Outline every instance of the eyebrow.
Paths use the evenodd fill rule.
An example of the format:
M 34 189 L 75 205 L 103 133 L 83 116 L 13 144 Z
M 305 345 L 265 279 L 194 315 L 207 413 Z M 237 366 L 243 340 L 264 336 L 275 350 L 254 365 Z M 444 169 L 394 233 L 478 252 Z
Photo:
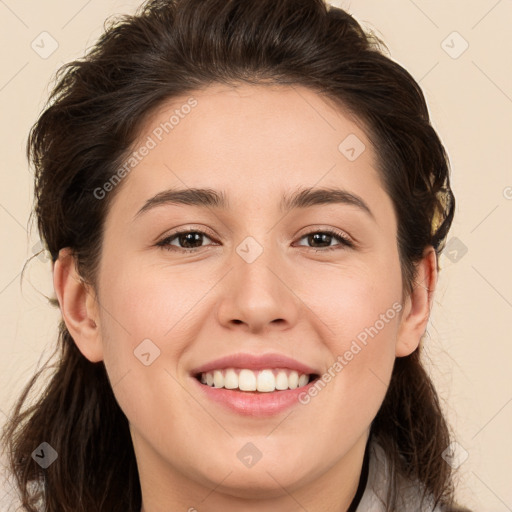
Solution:
M 346 190 L 334 187 L 326 188 L 302 188 L 290 194 L 283 196 L 280 205 L 281 212 L 286 213 L 294 209 L 305 208 L 318 205 L 339 204 L 344 204 L 356 207 L 368 215 L 375 221 L 375 218 L 371 210 L 361 197 Z M 229 209 L 229 202 L 224 192 L 206 188 L 189 188 L 185 189 L 170 189 L 159 193 L 147 200 L 134 217 L 136 217 L 156 207 L 164 205 L 184 205 L 223 209 Z

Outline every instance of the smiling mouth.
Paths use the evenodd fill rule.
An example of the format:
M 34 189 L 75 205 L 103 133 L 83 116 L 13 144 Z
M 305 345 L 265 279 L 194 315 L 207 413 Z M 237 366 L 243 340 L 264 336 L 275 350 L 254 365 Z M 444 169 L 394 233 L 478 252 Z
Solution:
M 226 368 L 197 373 L 194 377 L 203 385 L 215 388 L 252 393 L 267 393 L 297 389 L 305 386 L 319 377 L 317 374 L 307 374 L 284 368 L 278 368 L 255 370 L 240 368 Z

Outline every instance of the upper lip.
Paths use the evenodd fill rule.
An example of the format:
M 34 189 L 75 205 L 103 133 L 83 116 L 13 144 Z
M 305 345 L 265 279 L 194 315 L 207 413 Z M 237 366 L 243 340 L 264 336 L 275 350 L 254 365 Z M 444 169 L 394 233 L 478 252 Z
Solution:
M 298 373 L 311 374 L 319 374 L 319 372 L 309 366 L 284 355 L 275 353 L 270 353 L 261 355 L 257 355 L 246 353 L 239 353 L 217 359 L 206 363 L 198 367 L 194 368 L 191 372 L 194 376 L 199 374 L 218 369 L 235 368 L 257 370 L 279 368 L 283 368 L 297 371 Z

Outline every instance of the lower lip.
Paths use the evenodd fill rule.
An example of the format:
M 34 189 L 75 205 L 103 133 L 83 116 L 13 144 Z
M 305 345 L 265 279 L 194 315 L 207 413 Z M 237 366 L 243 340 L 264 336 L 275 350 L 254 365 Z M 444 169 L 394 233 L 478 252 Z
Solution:
M 286 390 L 270 392 L 247 392 L 222 388 L 217 388 L 202 384 L 197 378 L 193 377 L 192 378 L 209 399 L 220 404 L 230 410 L 242 415 L 257 417 L 273 416 L 295 405 L 303 405 L 299 400 L 299 396 L 307 393 L 310 387 L 315 384 L 316 379 L 304 386 L 291 390 Z

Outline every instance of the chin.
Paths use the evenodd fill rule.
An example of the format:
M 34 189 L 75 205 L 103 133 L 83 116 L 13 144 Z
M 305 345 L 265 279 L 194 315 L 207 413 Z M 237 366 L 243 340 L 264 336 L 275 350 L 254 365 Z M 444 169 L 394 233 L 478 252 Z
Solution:
M 264 468 L 256 472 L 255 468 L 247 471 L 235 470 L 224 480 L 222 485 L 216 487 L 215 492 L 243 499 L 262 499 L 263 495 L 266 499 L 277 498 L 286 494 L 285 488 L 289 492 L 294 489 L 301 475 L 296 474 L 291 470 L 287 473 L 282 467 L 279 472 L 266 472 Z

